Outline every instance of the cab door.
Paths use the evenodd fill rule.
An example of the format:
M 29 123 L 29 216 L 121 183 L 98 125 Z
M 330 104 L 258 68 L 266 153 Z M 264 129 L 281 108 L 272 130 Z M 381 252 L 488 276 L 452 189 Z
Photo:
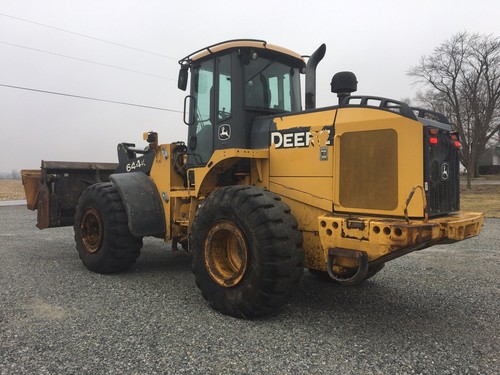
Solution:
M 188 144 L 189 151 L 188 161 L 191 166 L 205 166 L 210 159 L 215 149 L 229 148 L 232 142 L 233 134 L 232 91 L 231 54 L 226 54 L 197 64 L 193 69 L 192 95 L 194 99 L 194 124 L 190 126 Z

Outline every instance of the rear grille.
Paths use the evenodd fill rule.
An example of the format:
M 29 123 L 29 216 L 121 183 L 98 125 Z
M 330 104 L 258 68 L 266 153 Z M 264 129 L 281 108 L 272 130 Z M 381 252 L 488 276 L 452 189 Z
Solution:
M 459 210 L 459 164 L 458 149 L 451 138 L 450 132 L 445 130 L 432 128 L 436 134 L 430 134 L 428 126 L 424 133 L 424 178 L 426 190 L 428 213 L 430 217 L 444 215 Z M 432 144 L 430 138 L 437 138 L 437 143 Z

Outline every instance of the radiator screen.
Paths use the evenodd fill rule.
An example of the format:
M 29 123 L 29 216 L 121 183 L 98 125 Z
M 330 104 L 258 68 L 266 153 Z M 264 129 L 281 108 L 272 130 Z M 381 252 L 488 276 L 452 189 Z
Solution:
M 344 133 L 341 137 L 340 148 L 340 170 L 339 193 L 340 205 L 344 207 L 389 210 L 394 210 L 398 204 L 398 136 L 396 131 L 392 129 L 376 130 Z

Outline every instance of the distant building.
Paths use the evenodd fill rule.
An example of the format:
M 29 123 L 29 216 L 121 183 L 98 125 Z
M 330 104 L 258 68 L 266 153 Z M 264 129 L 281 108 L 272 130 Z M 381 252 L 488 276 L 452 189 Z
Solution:
M 500 130 L 498 136 L 499 141 L 485 152 L 479 161 L 479 174 L 500 174 Z

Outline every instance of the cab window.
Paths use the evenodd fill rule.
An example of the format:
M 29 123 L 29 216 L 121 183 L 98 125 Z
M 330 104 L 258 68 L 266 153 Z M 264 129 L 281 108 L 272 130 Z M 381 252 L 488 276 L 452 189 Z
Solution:
M 300 110 L 299 73 L 298 68 L 292 68 L 280 62 L 261 57 L 251 61 L 244 67 L 245 87 L 245 106 L 249 108 L 269 110 L 269 112 L 288 112 Z
M 194 164 L 205 164 L 211 156 L 213 149 L 213 128 L 211 110 L 214 92 L 214 60 L 208 60 L 194 67 L 194 88 L 195 110 L 195 117 L 196 135 L 195 142 L 190 146 L 193 151 L 192 155 Z
M 227 120 L 232 116 L 231 111 L 231 55 L 226 55 L 218 58 L 218 86 L 219 88 L 218 105 L 217 122 L 221 122 Z

